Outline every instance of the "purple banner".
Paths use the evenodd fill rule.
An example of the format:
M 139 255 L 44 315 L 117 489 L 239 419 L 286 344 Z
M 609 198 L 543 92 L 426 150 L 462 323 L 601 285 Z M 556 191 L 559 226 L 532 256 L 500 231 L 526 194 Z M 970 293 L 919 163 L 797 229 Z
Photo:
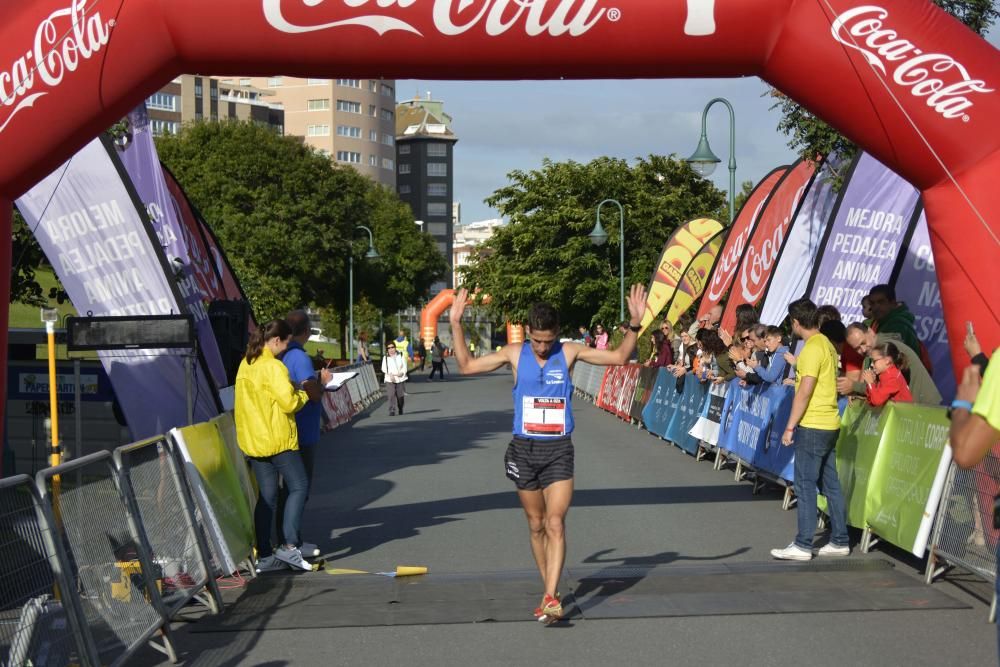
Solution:
M 896 284 L 897 301 L 905 302 L 915 317 L 914 325 L 918 337 L 926 346 L 932 365 L 932 377 L 945 402 L 949 404 L 956 394 L 956 380 L 953 370 L 940 293 L 925 215 L 921 212 L 908 247 Z
M 844 190 L 823 246 L 818 266 L 811 282 L 810 297 L 817 305 L 835 305 L 841 313 L 845 324 L 862 320 L 861 300 L 875 284 L 888 283 L 912 221 L 919 194 L 914 187 L 869 155 L 863 154 L 859 159 Z
M 174 275 L 187 311 L 194 316 L 199 346 L 217 387 L 228 385 L 225 370 L 207 311 L 207 305 L 211 298 L 197 278 L 195 269 L 203 263 L 197 255 L 202 246 L 189 237 L 187 227 L 178 219 L 177 210 L 166 184 L 156 151 L 145 103 L 141 104 L 128 115 L 133 140 L 119 155 L 142 203 L 145 208 Z
M 79 313 L 98 316 L 149 315 L 180 313 L 179 293 L 165 273 L 165 256 L 153 241 L 153 232 L 136 207 L 136 201 L 123 181 L 124 171 L 114 156 L 111 143 L 99 138 L 93 141 L 15 202 Z M 187 423 L 186 380 L 183 352 L 168 350 L 136 350 L 99 353 L 135 440 L 151 437 Z M 214 390 L 202 371 L 197 373 L 194 385 L 195 421 L 204 421 L 218 414 Z
M 834 165 L 824 162 L 811 184 L 790 227 L 775 268 L 771 275 L 761 307 L 760 322 L 777 325 L 787 317 L 787 305 L 807 292 L 809 281 L 837 196 L 831 181 Z

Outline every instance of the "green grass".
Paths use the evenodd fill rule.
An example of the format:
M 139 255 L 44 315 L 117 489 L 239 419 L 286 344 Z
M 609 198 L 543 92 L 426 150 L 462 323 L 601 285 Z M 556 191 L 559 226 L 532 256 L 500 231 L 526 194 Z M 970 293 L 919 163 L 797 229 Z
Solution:
M 40 317 L 40 307 L 17 303 L 11 303 L 9 313 L 9 328 L 45 329 Z M 36 280 L 42 288 L 43 295 L 47 297 L 50 288 L 57 286 L 57 281 L 51 269 L 38 269 L 35 274 Z M 62 319 L 67 315 L 78 315 L 76 310 L 68 301 L 61 305 L 53 304 L 59 312 L 60 324 L 57 324 L 57 328 L 61 328 Z

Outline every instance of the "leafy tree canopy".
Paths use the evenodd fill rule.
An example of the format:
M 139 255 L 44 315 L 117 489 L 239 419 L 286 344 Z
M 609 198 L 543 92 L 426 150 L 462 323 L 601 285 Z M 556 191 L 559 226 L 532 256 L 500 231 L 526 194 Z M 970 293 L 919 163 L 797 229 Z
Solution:
M 510 220 L 476 251 L 471 265 L 463 269 L 464 284 L 477 287 L 492 298 L 486 308 L 496 320 L 522 321 L 533 303 L 544 300 L 559 309 L 565 331 L 598 322 L 610 327 L 618 321 L 620 292 L 619 271 L 620 228 L 618 207 L 607 203 L 601 209 L 601 222 L 609 237 L 607 244 L 595 247 L 587 236 L 595 225 L 597 205 L 604 199 L 615 198 L 624 207 L 625 282 L 647 284 L 667 239 L 679 225 L 697 217 L 711 217 L 725 221 L 728 212 L 726 196 L 709 181 L 698 177 L 685 162 L 676 158 L 651 155 L 630 165 L 625 159 L 602 157 L 588 163 L 543 161 L 542 168 L 526 172 L 519 170 L 508 173 L 509 185 L 499 189 L 485 201 Z

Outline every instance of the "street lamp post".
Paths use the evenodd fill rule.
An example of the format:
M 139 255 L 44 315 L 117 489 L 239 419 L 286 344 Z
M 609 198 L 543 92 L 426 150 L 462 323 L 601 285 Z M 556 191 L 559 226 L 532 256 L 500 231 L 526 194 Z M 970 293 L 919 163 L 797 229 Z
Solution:
M 354 351 L 354 329 L 353 306 L 353 247 L 349 255 L 349 330 L 348 334 L 349 344 L 349 362 L 356 358 Z M 366 254 L 366 258 L 371 259 L 378 259 L 379 256 L 374 247 L 372 231 L 367 227 L 363 225 L 356 225 L 354 230 L 361 229 L 367 232 L 369 236 L 369 249 Z
M 735 215 L 734 207 L 735 199 L 735 174 L 736 170 L 735 151 L 735 116 L 733 108 L 729 101 L 721 97 L 710 100 L 703 110 L 701 126 L 701 134 L 697 148 L 694 154 L 685 159 L 700 176 L 707 177 L 713 173 L 717 164 L 722 162 L 710 149 L 706 131 L 707 112 L 716 102 L 721 102 L 728 108 L 730 120 L 730 140 L 728 169 L 730 174 L 729 199 L 729 222 L 732 223 Z
M 596 215 L 596 224 L 594 228 L 588 235 L 591 241 L 595 245 L 600 246 L 607 242 L 608 236 L 601 224 L 601 209 L 604 204 L 611 203 L 616 205 L 619 210 L 620 236 L 620 309 L 619 322 L 624 321 L 624 296 L 625 290 L 624 267 L 624 212 L 622 204 L 618 201 L 614 199 L 605 199 L 598 204 Z

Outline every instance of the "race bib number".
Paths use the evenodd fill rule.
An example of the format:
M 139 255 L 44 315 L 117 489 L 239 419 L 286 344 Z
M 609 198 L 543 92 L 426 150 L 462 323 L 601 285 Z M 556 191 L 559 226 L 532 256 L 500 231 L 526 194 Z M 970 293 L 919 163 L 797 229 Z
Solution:
M 522 430 L 525 435 L 537 435 L 558 436 L 565 435 L 566 421 L 566 399 L 559 397 L 536 397 L 524 396 L 522 406 Z

